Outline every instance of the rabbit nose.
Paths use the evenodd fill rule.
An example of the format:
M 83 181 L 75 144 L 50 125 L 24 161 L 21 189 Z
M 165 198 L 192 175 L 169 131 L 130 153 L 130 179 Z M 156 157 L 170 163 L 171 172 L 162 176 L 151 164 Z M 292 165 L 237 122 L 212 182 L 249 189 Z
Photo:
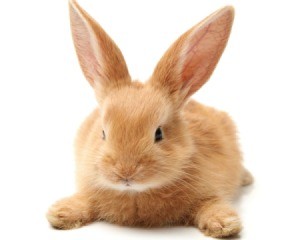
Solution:
M 123 179 L 121 180 L 129 181 L 127 180 L 131 180 L 131 179 L 135 173 L 136 171 L 136 167 L 124 167 L 120 169 L 117 169 L 117 170 L 118 175 Z
M 130 186 L 131 184 L 132 179 L 131 178 L 128 174 L 123 174 L 115 172 L 114 173 L 119 180 L 120 181 L 127 186 Z
M 123 178 L 122 181 L 126 186 L 130 186 L 130 180 L 127 178 Z

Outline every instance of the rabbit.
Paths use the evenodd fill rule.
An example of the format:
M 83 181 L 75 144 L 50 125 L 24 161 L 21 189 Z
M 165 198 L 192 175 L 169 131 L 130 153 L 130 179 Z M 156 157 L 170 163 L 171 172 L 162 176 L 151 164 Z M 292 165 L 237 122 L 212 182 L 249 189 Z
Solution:
M 191 95 L 204 85 L 211 75 L 228 41 L 234 16 L 234 7 L 227 6 L 217 11 L 189 30 L 173 43 L 158 63 L 148 81 L 144 84 L 131 79 L 122 53 L 114 42 L 94 19 L 73 0 L 69 1 L 71 27 L 75 48 L 83 73 L 94 90 L 98 106 L 85 120 L 79 130 L 75 142 L 77 192 L 72 196 L 62 199 L 50 207 L 47 213 L 47 219 L 55 229 L 72 229 L 100 220 L 121 225 L 132 226 L 154 227 L 176 225 L 192 225 L 197 227 L 206 235 L 219 238 L 238 234 L 242 228 L 241 220 L 231 204 L 241 186 L 252 183 L 252 175 L 242 166 L 242 156 L 238 142 L 235 125 L 227 113 L 203 105 L 190 99 Z

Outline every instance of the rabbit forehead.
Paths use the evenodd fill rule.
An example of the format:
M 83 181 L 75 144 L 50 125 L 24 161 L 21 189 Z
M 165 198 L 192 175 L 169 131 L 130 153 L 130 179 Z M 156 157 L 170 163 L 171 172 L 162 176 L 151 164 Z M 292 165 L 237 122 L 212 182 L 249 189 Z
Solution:
M 167 121 L 171 114 L 171 105 L 167 98 L 163 96 L 160 92 L 150 87 L 141 87 L 127 86 L 129 87 L 124 87 L 110 94 L 104 101 L 102 114 L 103 118 L 103 123 L 106 124 L 114 123 L 120 125 L 126 124 L 127 125 L 138 124 L 153 125 L 153 127 L 158 127 L 157 125 L 163 124 Z

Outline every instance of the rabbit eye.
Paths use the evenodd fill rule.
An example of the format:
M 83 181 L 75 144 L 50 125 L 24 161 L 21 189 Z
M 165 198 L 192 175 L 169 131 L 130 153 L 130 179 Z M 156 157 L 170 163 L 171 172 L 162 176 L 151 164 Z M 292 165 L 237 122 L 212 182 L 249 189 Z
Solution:
M 102 138 L 104 141 L 106 137 L 105 134 L 104 130 L 102 130 Z
M 163 139 L 163 135 L 161 127 L 158 127 L 155 132 L 155 142 L 158 142 L 162 140 Z

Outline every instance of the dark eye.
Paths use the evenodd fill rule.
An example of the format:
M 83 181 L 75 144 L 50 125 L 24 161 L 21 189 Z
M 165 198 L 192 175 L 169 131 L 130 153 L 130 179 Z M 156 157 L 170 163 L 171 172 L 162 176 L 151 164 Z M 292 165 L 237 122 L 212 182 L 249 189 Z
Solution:
M 106 137 L 105 134 L 104 130 L 102 130 L 102 138 L 104 141 Z
M 161 127 L 160 127 L 156 129 L 155 134 L 155 142 L 158 142 L 162 140 L 163 139 L 163 135 Z

